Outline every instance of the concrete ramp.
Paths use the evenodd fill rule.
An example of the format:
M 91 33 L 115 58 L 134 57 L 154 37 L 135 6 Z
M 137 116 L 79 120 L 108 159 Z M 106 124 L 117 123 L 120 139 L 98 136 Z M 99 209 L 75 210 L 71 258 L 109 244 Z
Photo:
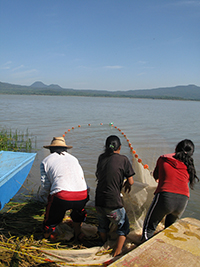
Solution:
M 196 219 L 190 218 L 185 218 L 179 220 L 175 223 L 166 229 L 159 233 L 149 240 L 136 248 L 118 260 L 113 263 L 108 266 L 110 267 L 132 266 L 135 267 L 181 267 L 185 266 L 190 267 L 196 267 L 200 266 L 200 221 Z

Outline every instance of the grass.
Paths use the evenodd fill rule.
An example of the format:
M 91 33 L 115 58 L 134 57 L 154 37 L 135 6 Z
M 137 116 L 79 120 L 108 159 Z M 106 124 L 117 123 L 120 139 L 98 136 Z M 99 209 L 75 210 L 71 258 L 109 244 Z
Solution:
M 11 267 L 23 266 L 21 267 L 38 266 L 60 266 L 54 262 L 50 262 L 40 250 L 47 249 L 82 249 L 94 246 L 98 244 L 99 237 L 86 240 L 80 243 L 75 242 L 74 240 L 70 241 L 63 241 L 55 243 L 50 242 L 46 239 L 42 238 L 42 225 L 44 217 L 45 207 L 40 203 L 32 200 L 28 200 L 22 203 L 13 202 L 9 202 L 0 213 L 0 266 L 6 267 L 7 266 Z M 97 225 L 96 212 L 93 207 L 87 207 L 87 223 L 94 225 Z
M 6 151 L 23 152 L 30 152 L 36 147 L 36 137 L 35 139 L 29 134 L 28 129 L 27 129 L 25 133 L 21 132 L 18 130 L 12 131 L 14 130 L 1 129 L 0 132 L 0 151 L 2 150 Z M 35 143 L 35 145 L 33 149 L 33 147 L 33 143 Z
M 31 209 L 29 204 L 29 213 L 27 209 L 23 209 L 26 205 L 23 203 L 15 203 L 9 202 L 1 212 L 0 210 L 0 266 L 8 266 L 12 267 L 23 266 L 35 266 L 39 266 L 38 263 L 42 263 L 41 267 L 46 261 L 41 258 L 37 257 L 38 252 L 31 253 L 26 249 L 23 248 L 31 244 L 35 243 L 33 236 L 30 235 L 30 231 L 37 231 L 40 222 L 34 219 L 34 228 L 32 222 L 30 212 L 34 210 L 35 206 L 33 205 Z M 36 149 L 36 137 L 34 141 L 34 139 L 29 133 L 28 128 L 24 133 L 17 130 L 9 130 L 4 128 L 0 130 L 0 150 L 8 151 L 21 152 L 31 152 Z M 27 224 L 27 219 L 31 219 L 28 225 Z M 48 266 L 56 266 L 53 264 L 48 264 Z M 35 141 L 35 146 L 33 149 L 33 144 Z M 27 218 L 26 214 L 29 214 Z M 44 246 L 41 243 L 40 246 Z M 26 230 L 29 228 L 29 231 Z
M 42 253 L 42 249 L 85 249 L 99 244 L 99 235 L 95 238 L 87 238 L 81 242 L 78 243 L 73 239 L 69 241 L 64 240 L 56 243 L 53 243 L 43 238 L 43 224 L 45 209 L 44 205 L 39 202 L 33 200 L 31 196 L 24 196 L 23 201 L 25 202 L 15 202 L 11 201 L 5 205 L 5 206 L 0 212 L 0 266 L 5 267 L 33 267 L 35 266 L 39 267 L 45 266 L 50 267 L 61 266 L 50 260 Z M 0 132 L 0 150 L 19 152 L 31 152 L 33 149 L 33 139 L 29 134 L 28 130 L 24 133 L 22 133 L 17 130 L 13 131 L 12 130 L 2 129 Z M 87 223 L 93 225 L 97 226 L 97 219 L 95 207 L 87 207 Z M 35 146 L 36 148 L 36 141 Z

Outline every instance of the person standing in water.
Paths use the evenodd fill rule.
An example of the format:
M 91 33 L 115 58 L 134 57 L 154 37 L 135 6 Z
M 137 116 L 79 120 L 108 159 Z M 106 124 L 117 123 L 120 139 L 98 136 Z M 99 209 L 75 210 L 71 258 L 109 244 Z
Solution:
M 107 235 L 109 231 L 109 225 L 111 221 L 118 226 L 117 232 L 118 234 L 118 238 L 116 250 L 114 252 L 114 257 L 120 254 L 124 244 L 126 237 L 129 232 L 129 221 L 125 209 L 124 210 L 121 194 L 122 187 L 124 186 L 126 191 L 130 192 L 131 186 L 134 182 L 133 180 L 133 176 L 135 173 L 128 159 L 125 155 L 120 155 L 121 143 L 119 138 L 114 135 L 110 135 L 106 140 L 104 153 L 99 156 L 96 170 L 97 184 L 95 196 L 95 203 L 99 224 L 98 229 L 103 242 L 105 243 L 107 239 Z M 124 181 L 126 177 L 126 183 Z
M 199 180 L 196 173 L 192 156 L 194 152 L 194 145 L 191 140 L 185 139 L 178 143 L 175 149 L 175 153 L 161 156 L 158 158 L 156 166 L 153 173 L 154 178 L 158 183 L 154 198 L 148 211 L 146 217 L 144 221 L 142 238 L 142 242 L 146 241 L 153 236 L 157 226 L 166 215 L 165 222 L 165 228 L 166 228 L 173 224 L 176 220 L 180 218 L 184 211 L 187 205 L 189 197 L 189 184 L 192 190 L 194 186 L 195 180 Z

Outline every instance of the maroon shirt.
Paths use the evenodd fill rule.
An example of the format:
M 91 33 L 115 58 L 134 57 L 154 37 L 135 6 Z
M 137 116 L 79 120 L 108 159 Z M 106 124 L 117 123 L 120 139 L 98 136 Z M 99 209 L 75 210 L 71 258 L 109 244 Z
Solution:
M 155 180 L 159 179 L 159 181 L 155 194 L 161 192 L 168 192 L 180 194 L 185 195 L 189 197 L 189 175 L 187 170 L 187 166 L 182 162 L 178 160 L 173 157 L 175 154 L 168 154 L 160 157 L 159 158 L 153 173 Z

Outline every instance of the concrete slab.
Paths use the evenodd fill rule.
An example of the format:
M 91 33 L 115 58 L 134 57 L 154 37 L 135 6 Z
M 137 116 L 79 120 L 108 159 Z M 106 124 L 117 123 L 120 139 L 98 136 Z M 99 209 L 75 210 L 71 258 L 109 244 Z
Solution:
M 200 221 L 196 219 L 190 218 L 185 218 L 179 220 L 175 223 L 166 229 L 159 233 L 149 240 L 136 248 L 113 263 L 108 266 L 111 267 L 131 266 L 135 267 L 181 267 L 185 266 L 190 267 L 196 267 L 200 266 Z

